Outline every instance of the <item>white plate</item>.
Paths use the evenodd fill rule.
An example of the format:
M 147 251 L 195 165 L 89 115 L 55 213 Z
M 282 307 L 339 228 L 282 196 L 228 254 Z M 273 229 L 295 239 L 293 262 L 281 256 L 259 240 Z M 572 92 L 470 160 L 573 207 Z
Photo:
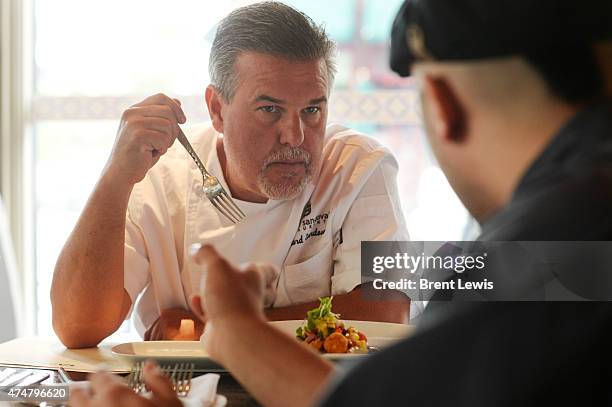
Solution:
M 133 361 L 139 361 L 149 359 L 153 359 L 162 364 L 188 363 L 194 363 L 197 371 L 223 371 L 223 368 L 210 359 L 209 355 L 205 352 L 200 342 L 194 341 L 148 341 L 146 342 L 133 342 L 120 344 L 112 347 L 112 353 L 120 357 Z M 415 327 L 409 325 L 378 322 L 344 320 L 345 326 L 353 326 L 367 336 L 369 345 L 381 349 L 410 335 Z M 295 336 L 296 329 L 303 324 L 304 320 L 291 320 L 270 322 L 275 327 L 291 336 Z M 323 357 L 333 360 L 365 356 L 358 354 L 324 354 Z
M 133 362 L 141 361 L 149 359 L 155 359 L 159 364 L 166 365 L 173 365 L 177 363 L 195 363 L 195 371 L 225 371 L 222 367 L 210 359 L 209 355 L 205 352 L 201 343 L 197 341 L 148 341 L 146 342 L 133 342 L 120 344 L 112 347 L 111 350 L 113 354 Z

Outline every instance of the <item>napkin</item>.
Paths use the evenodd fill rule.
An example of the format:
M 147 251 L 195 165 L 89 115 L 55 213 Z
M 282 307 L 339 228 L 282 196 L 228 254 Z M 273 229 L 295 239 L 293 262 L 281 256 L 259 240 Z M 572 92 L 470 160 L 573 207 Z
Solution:
M 191 385 L 191 389 L 187 397 L 181 399 L 184 407 L 224 407 L 227 403 L 227 399 L 223 396 L 217 394 L 217 386 L 220 378 L 219 374 L 209 373 L 192 379 Z

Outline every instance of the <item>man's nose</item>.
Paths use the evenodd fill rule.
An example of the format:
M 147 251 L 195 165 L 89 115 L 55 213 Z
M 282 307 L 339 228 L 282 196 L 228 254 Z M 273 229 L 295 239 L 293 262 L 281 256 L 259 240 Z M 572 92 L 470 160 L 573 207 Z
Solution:
M 300 114 L 287 118 L 280 130 L 280 140 L 279 140 L 282 145 L 287 145 L 291 147 L 298 147 L 302 145 L 304 141 L 304 133 L 303 124 L 301 118 L 299 115 Z

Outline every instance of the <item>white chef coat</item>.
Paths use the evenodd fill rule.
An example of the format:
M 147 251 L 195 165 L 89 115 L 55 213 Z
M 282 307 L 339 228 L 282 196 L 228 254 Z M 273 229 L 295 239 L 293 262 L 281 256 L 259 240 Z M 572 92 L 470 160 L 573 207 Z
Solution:
M 274 306 L 278 307 L 315 300 L 319 297 L 347 293 L 361 283 L 360 262 L 361 240 L 409 240 L 396 184 L 397 163 L 390 151 L 375 140 L 338 125 L 327 127 L 323 151 L 322 169 L 316 184 L 310 185 L 295 199 L 283 201 L 271 200 L 264 204 L 234 200 L 247 216 L 235 226 L 218 213 L 202 192 L 202 176 L 192 160 L 180 144 L 176 143 L 134 188 L 128 206 L 125 239 L 124 285 L 134 305 L 138 297 L 136 327 L 141 333 L 159 317 L 161 310 L 176 307 L 188 308 L 188 298 L 199 289 L 202 270 L 188 256 L 188 248 L 195 243 L 210 243 L 224 256 L 237 265 L 247 262 L 266 262 L 276 265 L 281 272 L 278 282 Z M 209 124 L 191 129 L 188 134 L 194 148 L 208 170 L 217 177 L 228 192 L 217 154 L 216 141 L 219 135 Z

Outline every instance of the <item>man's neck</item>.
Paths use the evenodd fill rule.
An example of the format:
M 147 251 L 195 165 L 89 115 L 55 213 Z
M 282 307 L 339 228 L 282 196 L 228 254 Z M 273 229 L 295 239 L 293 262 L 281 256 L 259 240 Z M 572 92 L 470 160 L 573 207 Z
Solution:
M 231 196 L 235 199 L 248 202 L 257 203 L 265 203 L 269 200 L 266 196 L 253 192 L 246 188 L 242 187 L 238 181 L 238 177 L 233 177 L 233 175 L 227 164 L 227 159 L 224 148 L 223 137 L 220 135 L 217 139 L 216 144 L 217 154 L 226 184 L 227 184 L 230 191 Z
M 480 193 L 487 196 L 482 206 L 477 209 L 478 214 L 477 218 L 481 223 L 508 204 L 523 178 L 529 169 L 561 130 L 578 112 L 579 108 L 566 105 L 559 105 L 540 111 L 529 118 L 503 121 L 495 124 L 492 128 L 483 133 L 483 151 L 488 151 L 488 154 L 480 154 L 484 171 L 481 179 L 482 183 Z

